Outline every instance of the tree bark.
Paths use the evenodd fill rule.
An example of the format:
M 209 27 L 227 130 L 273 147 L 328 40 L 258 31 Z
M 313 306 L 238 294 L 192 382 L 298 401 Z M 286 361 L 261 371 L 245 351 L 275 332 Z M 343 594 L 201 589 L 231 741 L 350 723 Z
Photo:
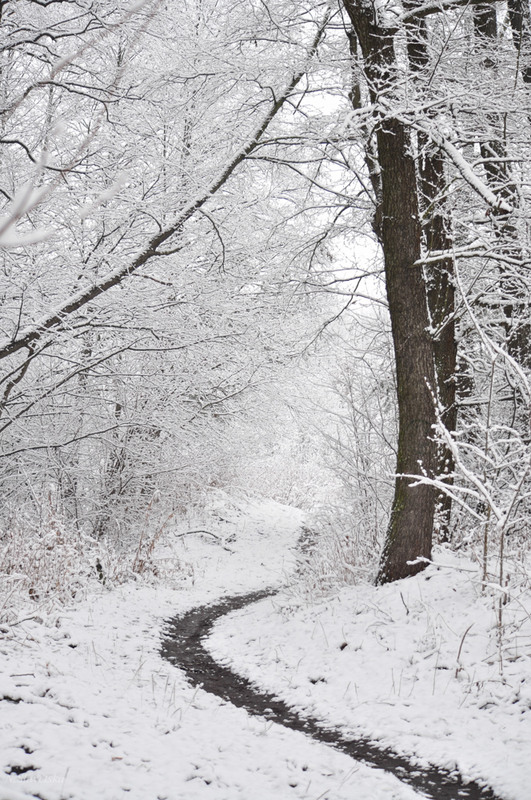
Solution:
M 390 119 L 378 132 L 378 148 L 382 173 L 382 243 L 384 254 L 387 293 L 392 328 L 396 368 L 399 429 L 395 492 L 385 544 L 377 579 L 378 584 L 415 574 L 426 565 L 421 562 L 409 564 L 419 557 L 431 558 L 432 537 L 435 505 L 435 490 L 429 485 L 412 486 L 412 479 L 404 476 L 425 473 L 432 477 L 436 459 L 436 446 L 433 440 L 436 421 L 434 395 L 436 381 L 432 340 L 430 335 L 426 285 L 422 268 L 414 265 L 421 255 L 421 237 L 415 165 L 408 134 L 400 123 Z
M 453 257 L 449 257 L 428 268 L 428 304 L 433 332 L 433 345 L 437 385 L 437 397 L 441 411 L 441 422 L 449 433 L 456 432 L 458 412 L 456 396 L 457 344 L 455 332 L 455 273 Z M 423 223 L 426 251 L 451 251 L 452 243 L 449 214 L 443 205 L 441 198 L 446 186 L 445 163 L 443 154 L 421 134 L 419 138 L 420 159 L 419 170 L 419 182 L 423 206 L 426 213 Z M 452 504 L 450 495 L 444 491 L 437 494 L 438 530 L 439 541 L 450 541 L 450 520 Z M 437 461 L 435 472 L 448 486 L 452 485 L 455 466 L 453 454 L 448 445 L 440 444 L 437 449 Z
M 435 388 L 435 371 L 427 299 L 427 290 L 422 267 L 415 265 L 421 255 L 422 226 L 420 220 L 416 170 L 409 132 L 400 120 L 387 118 L 379 124 L 376 135 L 381 181 L 381 222 L 379 234 L 384 257 L 387 294 L 395 354 L 399 427 L 395 491 L 384 549 L 377 578 L 377 583 L 384 583 L 412 575 L 424 568 L 425 562 L 415 559 L 431 557 L 435 496 L 434 488 L 425 484 L 415 486 L 412 476 L 421 473 L 432 475 L 436 459 L 436 446 L 433 440 L 435 421 L 435 405 L 432 393 Z M 363 56 L 365 75 L 373 103 L 377 104 L 382 93 L 388 97 L 394 93 L 396 67 L 393 38 L 376 20 L 372 8 L 352 0 L 343 0 L 355 30 Z
M 457 356 L 457 346 L 455 326 L 455 267 L 453 257 L 450 256 L 426 268 L 428 287 L 427 297 L 433 333 L 433 343 L 437 385 L 437 397 L 441 411 L 441 421 L 448 432 L 454 433 L 457 425 L 456 382 Z M 445 198 L 447 183 L 444 153 L 421 131 L 417 136 L 418 160 L 418 183 L 424 245 L 426 253 L 451 251 L 453 242 L 450 210 Z M 425 70 L 430 67 L 430 56 L 428 44 L 428 27 L 425 19 L 414 17 L 406 24 L 406 38 L 409 67 L 417 77 L 418 88 L 422 94 L 422 80 Z M 445 542 L 450 541 L 451 496 L 445 491 L 437 493 L 437 529 L 439 540 Z M 451 449 L 445 444 L 438 444 L 435 474 L 444 480 L 448 486 L 452 486 L 455 463 Z M 415 3 L 407 2 L 405 8 L 414 9 Z M 436 116 L 437 111 L 433 111 L 430 116 Z

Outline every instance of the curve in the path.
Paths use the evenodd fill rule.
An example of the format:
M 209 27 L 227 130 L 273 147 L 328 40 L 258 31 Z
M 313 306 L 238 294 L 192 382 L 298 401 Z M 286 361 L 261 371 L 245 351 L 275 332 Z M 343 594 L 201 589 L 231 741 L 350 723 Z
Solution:
M 347 739 L 340 732 L 314 719 L 304 716 L 273 695 L 255 688 L 249 681 L 216 662 L 203 645 L 203 640 L 209 635 L 214 623 L 224 615 L 275 593 L 272 589 L 226 598 L 212 605 L 200 607 L 167 621 L 161 649 L 162 656 L 174 665 L 184 671 L 191 683 L 254 715 L 258 715 L 306 735 L 345 753 L 368 766 L 385 770 L 432 800 L 501 800 L 492 790 L 475 782 L 465 783 L 457 773 L 434 767 L 419 767 L 406 758 L 365 738 Z

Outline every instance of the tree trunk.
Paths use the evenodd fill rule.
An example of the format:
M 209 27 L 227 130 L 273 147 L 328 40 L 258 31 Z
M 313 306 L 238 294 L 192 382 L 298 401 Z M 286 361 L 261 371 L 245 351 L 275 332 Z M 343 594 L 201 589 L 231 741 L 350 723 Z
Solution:
M 435 490 L 429 485 L 412 486 L 413 480 L 401 475 L 415 475 L 424 472 L 432 476 L 436 458 L 436 446 L 434 442 L 435 406 L 432 394 L 435 390 L 435 375 L 432 340 L 430 334 L 426 287 L 422 267 L 412 266 L 421 256 L 421 228 L 418 205 L 416 174 L 409 137 L 401 124 L 395 120 L 389 120 L 378 133 L 378 147 L 382 177 L 382 245 L 384 254 L 387 294 L 392 327 L 396 366 L 399 431 L 395 492 L 384 550 L 377 578 L 379 584 L 415 574 L 426 565 L 422 563 L 409 564 L 418 557 L 431 558 L 431 552 L 435 499 Z
M 456 401 L 457 346 L 454 314 L 455 306 L 454 263 L 452 256 L 435 264 L 428 269 L 428 304 L 431 319 L 438 399 L 441 410 L 441 422 L 449 433 L 456 432 L 458 411 Z M 426 213 L 423 223 L 426 250 L 428 254 L 433 251 L 451 251 L 452 243 L 449 216 L 441 198 L 446 186 L 445 164 L 443 154 L 425 136 L 419 135 L 420 158 L 419 171 L 419 181 L 422 200 Z M 438 445 L 435 472 L 448 486 L 452 486 L 455 464 L 452 452 L 446 444 Z M 451 496 L 444 492 L 438 492 L 437 503 L 439 524 L 438 529 L 440 541 L 450 541 Z
M 432 393 L 435 389 L 435 372 L 432 341 L 430 336 L 426 286 L 422 267 L 414 265 L 420 259 L 422 230 L 420 219 L 416 171 L 409 133 L 403 123 L 396 119 L 386 118 L 377 129 L 378 160 L 381 172 L 381 222 L 379 234 L 384 256 L 387 293 L 392 329 L 396 366 L 399 431 L 395 492 L 385 544 L 377 579 L 378 584 L 413 575 L 426 565 L 421 561 L 415 561 L 418 557 L 431 558 L 431 552 L 435 499 L 434 489 L 428 485 L 414 486 L 415 480 L 409 476 L 424 473 L 432 476 L 436 458 L 436 446 L 433 439 L 436 416 Z M 395 57 L 392 37 L 375 21 L 372 8 L 352 0 L 343 0 L 356 32 L 363 56 L 365 73 L 372 101 L 377 104 L 381 92 L 388 96 L 394 92 Z
M 441 409 L 441 421 L 447 431 L 454 434 L 457 424 L 456 385 L 457 349 L 454 313 L 455 309 L 454 258 L 450 256 L 427 267 L 428 292 L 427 297 L 433 332 L 433 343 L 439 405 Z M 425 251 L 429 255 L 433 252 L 450 252 L 453 244 L 451 218 L 446 199 L 447 180 L 445 170 L 445 158 L 441 150 L 423 132 L 417 135 L 419 197 Z M 425 69 L 430 67 L 430 54 L 428 44 L 428 27 L 424 18 L 413 17 L 406 25 L 408 62 L 412 73 L 417 76 L 418 89 L 422 92 L 422 81 Z M 437 493 L 438 540 L 445 542 L 450 541 L 451 496 L 445 491 Z M 448 487 L 452 485 L 455 466 L 452 450 L 445 444 L 438 444 L 435 474 L 444 480 Z M 407 2 L 404 7 L 414 9 L 415 3 Z M 436 116 L 437 112 L 432 110 L 430 116 Z

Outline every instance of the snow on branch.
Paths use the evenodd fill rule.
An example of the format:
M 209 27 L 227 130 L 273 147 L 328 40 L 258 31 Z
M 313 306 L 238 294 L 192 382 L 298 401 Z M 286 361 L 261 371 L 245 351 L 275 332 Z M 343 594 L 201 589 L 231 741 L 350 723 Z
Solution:
M 515 210 L 514 207 L 490 189 L 484 181 L 477 175 L 472 167 L 469 163 L 463 156 L 459 149 L 440 133 L 427 126 L 417 123 L 413 123 L 409 120 L 403 118 L 402 123 L 410 126 L 423 133 L 431 139 L 433 143 L 443 150 L 459 172 L 463 178 L 488 205 L 492 208 L 509 214 Z
M 110 289 L 116 286 L 147 263 L 154 257 L 164 255 L 159 249 L 161 245 L 181 230 L 187 221 L 205 205 L 207 201 L 223 187 L 237 168 L 258 146 L 265 133 L 307 72 L 307 67 L 294 75 L 280 95 L 274 98 L 269 110 L 247 142 L 220 172 L 210 186 L 186 206 L 170 225 L 152 237 L 140 254 L 131 262 L 124 266 L 119 266 L 91 285 L 82 289 L 56 308 L 46 314 L 39 320 L 20 331 L 14 336 L 0 341 L 0 360 L 32 344 L 48 331 L 62 328 L 68 317 Z M 308 65 L 315 55 L 331 17 L 331 11 L 328 9 L 308 50 L 306 60 Z
M 441 12 L 464 6 L 487 5 L 494 4 L 497 0 L 435 0 L 435 2 L 429 2 L 418 6 L 408 3 L 409 9 L 397 18 L 397 26 L 402 25 L 415 19 L 420 19 Z

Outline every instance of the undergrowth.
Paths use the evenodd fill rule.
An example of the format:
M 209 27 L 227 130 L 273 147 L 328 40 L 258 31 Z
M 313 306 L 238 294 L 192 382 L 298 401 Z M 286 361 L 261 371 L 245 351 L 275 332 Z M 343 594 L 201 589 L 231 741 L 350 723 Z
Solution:
M 43 504 L 38 518 L 20 513 L 10 515 L 0 530 L 0 624 L 14 625 L 23 616 L 30 614 L 43 614 L 55 608 L 83 599 L 88 588 L 100 585 L 110 588 L 130 580 L 149 580 L 178 572 L 184 567 L 176 558 L 169 560 L 160 557 L 157 548 L 161 544 L 173 514 L 163 515 L 150 509 L 138 526 L 130 531 L 126 541 L 115 541 L 105 537 L 98 539 L 82 531 L 72 522 L 67 520 L 49 504 Z
M 381 521 L 360 514 L 358 509 L 350 507 L 321 506 L 306 516 L 306 525 L 299 542 L 298 585 L 299 590 L 312 596 L 321 596 L 334 591 L 343 586 L 372 581 L 376 573 L 378 556 L 381 544 Z

